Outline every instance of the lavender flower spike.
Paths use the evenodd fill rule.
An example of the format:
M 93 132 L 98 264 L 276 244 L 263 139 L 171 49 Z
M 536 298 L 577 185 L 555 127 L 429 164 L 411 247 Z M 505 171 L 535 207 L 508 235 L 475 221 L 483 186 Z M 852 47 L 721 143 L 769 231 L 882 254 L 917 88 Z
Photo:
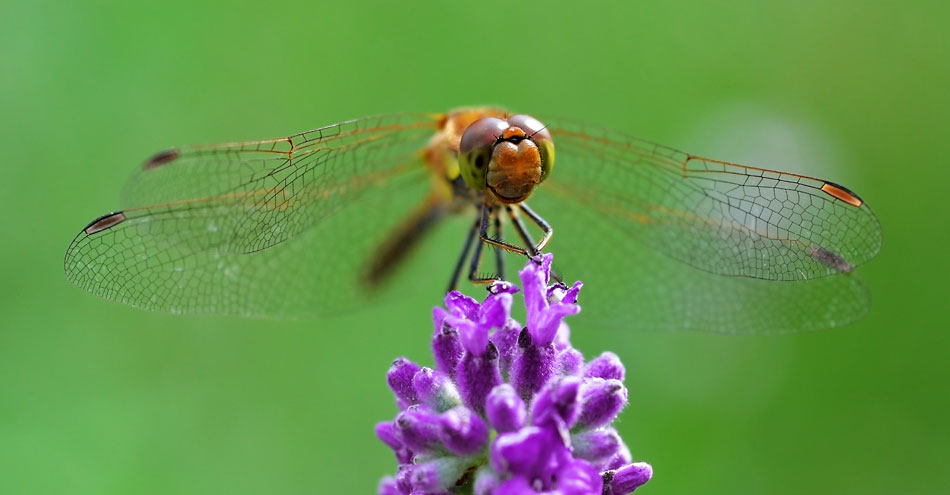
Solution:
M 395 477 L 384 477 L 377 487 L 379 495 L 627 495 L 653 477 L 651 465 L 632 461 L 629 450 L 611 424 L 628 401 L 623 365 L 617 356 L 608 352 L 586 363 L 582 354 L 570 345 L 570 331 L 563 318 L 581 311 L 576 299 L 583 284 L 550 284 L 551 255 L 545 255 L 520 271 L 528 324 L 524 328 L 509 315 L 517 287 L 508 282 L 493 283 L 483 303 L 454 291 L 445 296 L 445 307 L 434 308 L 432 346 L 436 367 L 423 368 L 402 357 L 395 361 L 386 376 L 400 410 L 394 421 L 376 424 L 376 435 L 395 452 L 399 465 Z

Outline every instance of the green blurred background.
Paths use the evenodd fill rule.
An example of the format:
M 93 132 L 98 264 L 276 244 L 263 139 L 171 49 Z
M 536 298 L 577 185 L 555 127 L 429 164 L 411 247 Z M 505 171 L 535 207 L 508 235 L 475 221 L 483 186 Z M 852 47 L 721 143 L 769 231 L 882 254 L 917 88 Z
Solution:
M 642 493 L 834 493 L 839 494 L 948 493 L 948 421 L 947 248 L 950 73 L 946 2 L 784 1 L 551 3 L 547 2 L 385 3 L 322 2 L 210 4 L 178 0 L 161 2 L 3 2 L 0 8 L 0 141 L 4 151 L 0 189 L 5 224 L 0 261 L 0 493 L 375 493 L 377 478 L 394 470 L 394 457 L 372 435 L 372 425 L 395 412 L 383 375 L 396 354 L 429 363 L 430 297 L 330 321 L 279 322 L 217 317 L 180 317 L 144 312 L 95 298 L 66 283 L 61 260 L 70 238 L 92 218 L 115 207 L 123 181 L 144 157 L 169 145 L 278 136 L 366 114 L 407 110 L 440 111 L 464 104 L 498 103 L 522 110 L 598 122 L 696 153 L 819 175 L 851 186 L 873 206 L 885 231 L 883 254 L 862 269 L 875 298 L 868 318 L 842 329 L 803 335 L 757 338 L 694 334 L 612 334 L 574 325 L 575 345 L 590 356 L 615 347 L 627 364 L 632 401 L 619 426 L 637 458 L 653 463 L 657 475 Z

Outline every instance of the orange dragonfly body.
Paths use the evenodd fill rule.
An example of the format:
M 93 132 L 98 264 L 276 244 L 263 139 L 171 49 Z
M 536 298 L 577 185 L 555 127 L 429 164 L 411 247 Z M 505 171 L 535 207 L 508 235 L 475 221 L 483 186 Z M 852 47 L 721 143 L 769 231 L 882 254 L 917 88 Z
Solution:
M 860 196 L 831 181 L 703 158 L 597 126 L 517 114 L 498 108 L 461 108 L 444 114 L 395 114 L 353 120 L 278 139 L 176 148 L 153 155 L 128 182 L 121 210 L 97 218 L 80 231 L 67 250 L 64 268 L 70 281 L 96 295 L 146 309 L 174 312 L 294 317 L 327 315 L 362 305 L 382 292 L 403 293 L 414 287 L 411 276 L 398 269 L 441 220 L 472 214 L 449 287 L 457 285 L 468 259 L 468 279 L 479 284 L 504 276 L 505 254 L 533 257 L 545 249 L 556 252 L 555 268 L 567 278 L 582 279 L 604 325 L 613 328 L 693 329 L 734 333 L 766 333 L 810 330 L 847 324 L 867 312 L 869 301 L 866 286 L 853 270 L 879 252 L 882 240 L 880 225 Z M 483 246 L 493 247 L 493 263 L 482 263 Z

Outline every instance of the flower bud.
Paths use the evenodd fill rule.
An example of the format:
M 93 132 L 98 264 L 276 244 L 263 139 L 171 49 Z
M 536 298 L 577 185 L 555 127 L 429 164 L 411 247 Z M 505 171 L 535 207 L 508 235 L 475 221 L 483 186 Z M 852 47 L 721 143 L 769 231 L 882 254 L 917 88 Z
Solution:
M 403 495 L 403 494 L 398 487 L 395 478 L 390 476 L 387 476 L 380 480 L 378 485 L 377 490 L 378 495 Z
M 457 330 L 448 326 L 442 326 L 434 333 L 431 344 L 436 365 L 436 369 L 440 372 L 445 374 L 450 378 L 454 380 L 457 366 L 463 355 L 463 349 L 458 332 Z
M 518 430 L 525 425 L 527 413 L 525 403 L 516 393 L 512 386 L 506 383 L 494 387 L 486 399 L 486 415 L 492 426 L 500 433 L 505 433 Z
M 393 426 L 393 422 L 381 422 L 376 425 L 375 430 L 377 437 L 393 450 L 399 463 L 404 463 L 411 462 L 412 458 L 412 453 L 399 437 Z
M 498 367 L 498 353 L 493 344 L 489 343 L 487 352 L 481 356 L 476 356 L 469 353 L 465 353 L 457 368 L 456 376 L 459 391 L 465 404 L 480 414 L 484 412 L 485 399 L 492 389 L 502 381 Z
M 575 377 L 565 377 L 548 384 L 537 396 L 532 406 L 532 416 L 533 424 L 540 425 L 546 424 L 556 419 L 559 423 L 569 428 L 576 422 L 580 412 L 579 402 L 580 398 L 581 380 Z
M 624 495 L 649 479 L 653 472 L 648 464 L 633 463 L 628 449 L 610 424 L 627 402 L 627 392 L 622 383 L 624 368 L 615 354 L 605 353 L 585 365 L 583 355 L 570 344 L 570 329 L 562 319 L 581 310 L 576 301 L 581 283 L 569 287 L 558 281 L 552 284 L 551 255 L 535 256 L 520 273 L 523 286 L 527 321 L 524 328 L 510 316 L 512 296 L 518 289 L 509 283 L 492 284 L 483 303 L 455 291 L 446 296 L 443 307 L 432 310 L 434 330 L 431 342 L 436 366 L 421 368 L 405 358 L 396 359 L 386 377 L 401 410 L 393 422 L 376 424 L 376 435 L 395 452 L 399 465 L 395 477 L 385 477 L 376 488 L 379 495 L 526 495 L 543 493 L 569 495 Z M 543 125 L 528 116 L 510 116 L 514 136 L 528 128 L 543 132 Z M 502 119 L 486 118 L 489 125 L 504 123 Z M 548 134 L 535 139 L 551 139 Z
M 474 490 L 474 495 L 495 495 L 497 487 L 501 484 L 501 480 L 497 473 L 488 466 L 484 466 L 475 473 Z
M 545 464 L 544 460 L 549 459 L 552 453 L 557 451 L 563 444 L 558 434 L 553 428 L 533 426 L 527 426 L 515 432 L 499 435 L 492 444 L 491 453 L 491 463 L 494 469 L 499 472 L 534 472 L 538 466 Z
M 437 372 L 432 369 L 427 367 L 423 367 L 413 376 L 413 387 L 419 402 L 431 408 L 437 412 L 443 412 L 462 403 L 461 398 L 458 391 L 452 382 L 441 373 Z
M 609 351 L 602 354 L 588 363 L 584 371 L 584 377 L 623 380 L 625 375 L 625 368 L 617 355 Z
M 586 381 L 583 388 L 582 397 L 581 415 L 579 423 L 587 428 L 597 428 L 608 424 L 613 421 L 627 403 L 627 392 L 621 381 L 612 379 L 608 380 L 593 378 Z
M 414 466 L 410 464 L 402 464 L 398 467 L 395 479 L 397 487 L 402 494 L 407 495 L 411 493 L 412 489 L 412 483 L 411 479 Z
M 529 329 L 524 328 L 519 336 L 518 343 L 518 348 L 513 359 L 511 369 L 511 381 L 516 390 L 523 399 L 528 400 L 536 393 L 556 374 L 557 351 L 552 343 L 542 346 L 535 345 Z
M 440 422 L 442 429 L 442 440 L 449 451 L 461 456 L 471 455 L 480 451 L 485 445 L 488 439 L 488 428 L 484 421 L 476 414 L 466 407 L 458 406 L 443 413 L 440 417 Z
M 571 347 L 562 350 L 558 356 L 558 362 L 559 374 L 566 376 L 580 376 L 584 368 L 584 357 L 579 351 Z
M 604 469 L 611 470 L 615 470 L 632 462 L 632 456 L 626 444 L 621 440 L 620 447 L 616 455 L 604 464 Z
M 441 457 L 414 466 L 411 478 L 412 493 L 442 493 L 453 487 L 464 474 L 467 468 L 468 459 L 456 457 Z
M 393 428 L 399 438 L 408 448 L 417 453 L 431 453 L 441 447 L 441 433 L 437 415 L 414 407 L 406 410 L 398 414 L 393 423 Z
M 565 494 L 602 494 L 604 485 L 603 480 L 599 472 L 592 466 L 588 463 L 580 459 L 574 459 L 560 471 L 558 478 L 558 491 Z
M 644 462 L 637 462 L 622 467 L 615 472 L 611 481 L 610 486 L 613 495 L 625 495 L 632 492 L 637 488 L 651 479 L 653 472 L 652 467 L 648 464 Z
M 415 391 L 412 385 L 412 379 L 414 375 L 419 369 L 418 365 L 403 357 L 394 360 L 387 374 L 387 383 L 396 396 L 400 409 L 404 409 L 417 402 Z
M 496 330 L 491 339 L 498 350 L 499 354 L 499 369 L 502 376 L 507 380 L 510 375 L 510 370 L 513 357 L 517 348 L 518 339 L 522 329 L 519 323 L 513 319 L 509 319 L 504 326 Z
M 602 429 L 589 430 L 572 435 L 572 443 L 574 455 L 592 462 L 596 465 L 600 465 L 617 455 L 620 450 L 622 442 L 618 433 L 612 428 Z

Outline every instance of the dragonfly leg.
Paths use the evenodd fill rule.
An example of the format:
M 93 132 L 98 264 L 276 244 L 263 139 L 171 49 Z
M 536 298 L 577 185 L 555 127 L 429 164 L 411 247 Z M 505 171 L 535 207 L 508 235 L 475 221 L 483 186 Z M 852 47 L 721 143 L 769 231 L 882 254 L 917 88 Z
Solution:
M 478 229 L 480 222 L 480 216 L 468 231 L 463 247 L 452 274 L 447 291 L 445 292 L 450 292 L 456 289 L 461 270 L 475 240 L 475 234 Z
M 480 210 L 478 224 L 480 242 L 477 243 L 470 263 L 469 279 L 472 283 L 479 284 L 484 284 L 493 282 L 499 280 L 498 276 L 490 277 L 483 277 L 477 274 L 481 261 L 481 255 L 483 247 L 487 244 L 495 246 L 501 244 L 508 244 L 501 241 L 488 237 L 488 230 L 492 215 L 491 207 L 483 203 Z
M 529 249 L 529 253 L 531 257 L 535 257 L 539 252 L 534 248 L 535 244 L 533 239 L 526 227 L 517 211 L 510 206 L 506 206 L 506 211 L 511 219 L 516 231 Z
M 496 274 L 499 279 L 504 280 L 505 276 L 504 263 L 504 251 L 500 249 L 495 249 L 496 265 Z M 495 238 L 501 240 L 503 239 L 503 235 L 501 218 L 497 213 L 494 217 Z
M 537 255 L 551 237 L 553 230 L 548 223 L 530 209 L 522 208 L 529 217 L 544 230 L 544 238 L 536 246 L 516 211 L 510 207 L 505 208 L 512 220 L 515 228 L 528 248 L 523 248 L 504 241 L 501 237 L 501 230 L 500 217 L 486 204 L 482 204 L 477 224 L 479 231 L 479 242 L 475 247 L 470 266 L 469 279 L 475 284 L 488 283 L 499 279 L 496 277 L 487 278 L 478 276 L 477 271 L 480 264 L 482 247 L 486 244 L 497 248 L 497 260 L 500 276 L 503 271 L 502 250 L 511 251 L 526 256 L 539 263 Z M 489 223 L 494 219 L 496 237 L 492 238 L 488 236 Z M 552 273 L 553 278 L 560 282 L 560 276 Z
M 490 219 L 491 209 L 488 205 L 482 205 L 481 218 L 480 235 L 479 240 L 483 243 L 487 244 L 522 255 L 529 256 L 529 252 L 524 248 L 512 244 L 500 239 L 495 239 L 488 236 L 488 224 Z
M 536 245 L 517 211 L 510 206 L 506 207 L 508 213 L 511 218 L 516 230 L 529 248 L 531 255 L 531 259 L 538 262 L 538 256 L 553 234 L 553 228 L 541 217 L 522 202 L 519 206 L 534 222 L 542 228 L 544 232 L 544 236 L 541 241 Z M 563 283 L 562 278 L 556 271 L 552 270 L 551 277 L 559 283 Z
M 518 206 L 533 222 L 541 228 L 544 233 L 543 237 L 535 247 L 535 252 L 538 253 L 544 249 L 544 248 L 550 240 L 553 234 L 553 229 L 548 222 L 535 212 L 525 203 L 520 203 Z

